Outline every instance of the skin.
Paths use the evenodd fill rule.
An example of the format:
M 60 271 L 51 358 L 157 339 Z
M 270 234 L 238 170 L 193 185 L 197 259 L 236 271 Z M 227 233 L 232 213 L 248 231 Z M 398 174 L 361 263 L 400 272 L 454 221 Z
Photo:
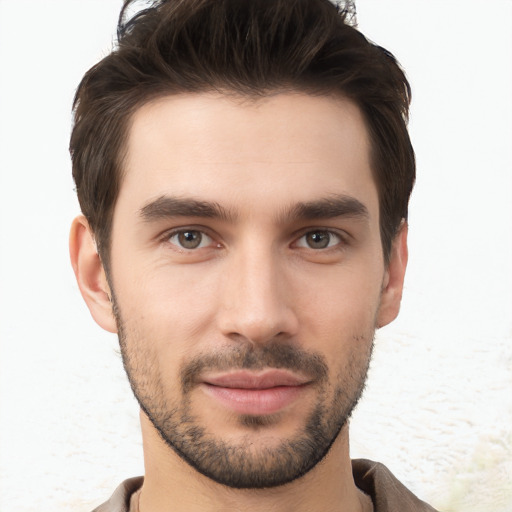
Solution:
M 332 412 L 337 387 L 355 399 L 365 379 L 375 329 L 391 322 L 398 314 L 407 259 L 407 227 L 404 222 L 394 241 L 388 266 L 384 264 L 379 228 L 379 200 L 370 164 L 368 133 L 359 109 L 347 99 L 286 92 L 255 100 L 206 93 L 164 97 L 140 108 L 134 115 L 128 140 L 123 181 L 115 209 L 112 229 L 111 274 L 107 280 L 87 222 L 82 215 L 73 222 L 70 243 L 71 258 L 81 292 L 96 322 L 106 330 L 120 332 L 124 361 L 136 392 L 157 407 L 184 407 L 184 391 L 179 372 L 193 359 L 218 354 L 229 356 L 239 351 L 261 353 L 264 348 L 281 344 L 321 358 L 327 369 L 325 381 L 311 380 L 278 410 L 255 415 L 261 420 L 251 424 L 241 421 L 241 414 L 213 396 L 203 382 L 194 382 L 187 396 L 189 412 L 210 438 L 244 449 L 244 457 L 255 461 L 263 449 L 276 450 L 288 440 L 301 434 L 317 403 L 325 404 L 324 416 Z M 358 491 L 352 479 L 349 452 L 348 423 L 344 423 L 325 458 L 302 477 L 280 486 L 262 489 L 232 489 L 199 473 L 165 443 L 147 414 L 141 411 L 146 473 L 140 500 L 141 511 L 163 512 L 170 503 L 175 511 L 262 510 L 299 511 L 372 510 L 368 498 Z M 197 213 L 164 214 L 154 203 L 164 196 L 218 204 L 224 215 L 213 217 Z M 363 206 L 363 213 L 340 212 L 305 218 L 296 206 L 334 199 Z M 181 247 L 186 230 L 204 238 L 196 248 Z M 112 305 L 113 293 L 117 309 L 115 316 Z M 292 375 L 305 377 L 295 368 Z

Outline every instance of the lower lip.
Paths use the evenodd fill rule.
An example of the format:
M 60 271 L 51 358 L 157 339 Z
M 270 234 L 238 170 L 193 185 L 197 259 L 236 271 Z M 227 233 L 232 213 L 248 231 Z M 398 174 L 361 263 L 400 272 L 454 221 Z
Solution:
M 282 410 L 295 401 L 298 397 L 305 389 L 306 385 L 290 386 L 281 386 L 265 389 L 255 389 L 229 388 L 211 385 L 204 383 L 203 388 L 208 395 L 216 399 L 223 405 L 240 414 L 253 415 L 266 415 L 276 413 Z

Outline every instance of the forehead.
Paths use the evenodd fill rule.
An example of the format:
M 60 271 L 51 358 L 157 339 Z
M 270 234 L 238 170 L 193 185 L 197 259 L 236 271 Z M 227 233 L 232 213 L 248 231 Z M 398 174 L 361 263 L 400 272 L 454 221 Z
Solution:
M 133 116 L 127 142 L 124 172 L 116 211 L 126 203 L 132 208 L 139 208 L 147 201 L 163 195 L 193 197 L 222 203 L 249 213 L 263 204 L 270 208 L 297 201 L 309 201 L 332 193 L 350 195 L 370 203 L 378 201 L 370 164 L 368 133 L 359 108 L 347 99 L 331 96 L 314 96 L 298 93 L 281 93 L 255 100 L 212 93 L 200 93 L 164 97 L 143 106 Z

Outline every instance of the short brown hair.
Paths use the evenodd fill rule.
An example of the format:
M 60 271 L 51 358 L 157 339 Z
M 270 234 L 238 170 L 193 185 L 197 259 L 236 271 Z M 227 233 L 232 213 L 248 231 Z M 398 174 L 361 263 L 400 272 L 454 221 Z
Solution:
M 263 96 L 280 90 L 299 91 L 312 94 L 339 94 L 353 101 L 362 111 L 370 135 L 372 166 L 379 193 L 381 239 L 386 262 L 395 236 L 402 220 L 407 218 L 408 202 L 415 178 L 415 158 L 407 130 L 410 86 L 395 58 L 386 50 L 369 42 L 349 21 L 351 12 L 326 0 L 156 0 L 146 9 L 125 20 L 126 13 L 135 1 L 126 0 L 119 19 L 117 48 L 86 73 L 77 90 L 73 105 L 74 121 L 70 144 L 74 178 L 80 205 L 94 233 L 104 265 L 109 267 L 110 235 L 113 213 L 122 178 L 124 148 L 131 115 L 145 103 L 157 97 L 187 92 L 218 91 L 253 96 Z

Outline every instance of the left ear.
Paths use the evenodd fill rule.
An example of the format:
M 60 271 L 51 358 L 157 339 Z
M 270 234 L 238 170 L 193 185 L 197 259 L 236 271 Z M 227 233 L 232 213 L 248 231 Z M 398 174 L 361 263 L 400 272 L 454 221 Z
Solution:
M 399 312 L 404 282 L 404 278 L 408 259 L 408 253 L 407 240 L 408 226 L 406 221 L 402 220 L 399 230 L 393 240 L 390 254 L 389 263 L 385 272 L 382 288 L 381 301 L 377 318 L 377 327 L 380 328 L 392 322 L 397 316 Z

